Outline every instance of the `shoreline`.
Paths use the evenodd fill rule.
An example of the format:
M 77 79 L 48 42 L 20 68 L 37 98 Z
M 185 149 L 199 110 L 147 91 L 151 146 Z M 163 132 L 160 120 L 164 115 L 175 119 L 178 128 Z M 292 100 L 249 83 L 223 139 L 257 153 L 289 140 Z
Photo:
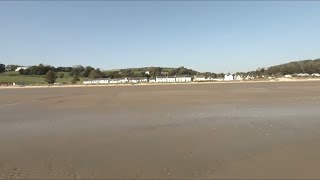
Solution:
M 278 78 L 280 79 L 272 80 L 266 80 L 246 81 L 221 81 L 201 82 L 182 82 L 176 83 L 178 82 L 172 83 L 150 83 L 124 84 L 98 84 L 86 85 L 82 84 L 72 85 L 43 85 L 15 86 L 0 86 L 0 90 L 3 89 L 16 89 L 35 88 L 65 88 L 86 87 L 117 87 L 122 86 L 120 87 L 131 86 L 155 86 L 176 85 L 189 85 L 210 84 L 222 84 L 247 83 L 267 83 L 288 82 L 305 82 L 316 81 L 320 81 L 320 78 L 314 79 L 294 79 Z

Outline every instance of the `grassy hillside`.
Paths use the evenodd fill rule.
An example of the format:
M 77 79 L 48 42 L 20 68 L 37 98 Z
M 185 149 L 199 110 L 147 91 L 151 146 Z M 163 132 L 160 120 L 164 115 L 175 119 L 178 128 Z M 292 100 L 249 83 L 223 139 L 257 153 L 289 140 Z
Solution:
M 38 84 L 36 83 L 42 84 L 46 84 L 46 81 L 45 83 L 44 78 L 38 77 L 22 76 L 4 76 L 0 75 L 0 83 L 13 83 L 11 82 L 26 84 Z
M 19 72 L 11 71 L 9 72 L 0 73 L 0 83 L 14 83 L 12 82 L 19 84 L 47 84 L 47 82 L 45 80 L 45 76 L 35 75 L 20 75 Z M 65 72 L 60 72 L 65 74 L 63 78 L 57 78 L 56 81 L 58 83 L 66 83 L 71 84 L 72 77 L 70 77 L 69 73 Z M 80 82 L 81 82 L 87 78 L 80 78 Z
M 19 75 L 19 72 L 10 71 L 12 72 L 8 72 L 0 73 L 0 83 L 13 83 L 11 82 L 26 84 L 38 84 L 36 83 L 42 84 L 46 84 L 45 80 L 44 82 L 44 77 L 39 76 L 35 76 Z

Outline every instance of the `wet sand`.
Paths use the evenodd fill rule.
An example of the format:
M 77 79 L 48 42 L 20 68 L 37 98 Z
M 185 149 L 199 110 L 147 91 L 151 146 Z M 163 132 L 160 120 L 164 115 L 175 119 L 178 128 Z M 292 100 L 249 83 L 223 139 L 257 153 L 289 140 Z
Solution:
M 15 178 L 33 179 L 37 178 L 86 179 L 90 178 L 145 179 L 181 179 L 262 178 L 267 179 L 271 178 L 302 179 L 311 178 L 320 179 L 320 149 L 320 82 L 270 82 L 268 83 L 246 83 L 194 84 L 158 86 L 80 87 L 54 88 L 0 89 L 0 179 Z

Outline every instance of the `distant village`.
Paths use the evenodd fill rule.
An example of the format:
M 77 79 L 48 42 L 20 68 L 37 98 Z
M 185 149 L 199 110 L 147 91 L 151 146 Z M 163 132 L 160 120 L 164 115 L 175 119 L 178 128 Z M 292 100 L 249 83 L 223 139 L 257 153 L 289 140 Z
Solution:
M 139 83 L 178 83 L 199 82 L 207 82 L 214 81 L 218 82 L 225 81 L 239 81 L 248 80 L 263 79 L 267 79 L 272 80 L 274 77 L 261 76 L 261 77 L 256 76 L 256 77 L 248 75 L 247 76 L 239 75 L 226 74 L 223 78 L 213 78 L 209 76 L 201 75 L 193 75 L 195 76 L 187 75 L 183 75 L 167 76 L 169 75 L 156 76 L 155 78 L 141 77 L 136 77 L 114 78 L 109 78 L 99 79 L 89 80 L 83 81 L 83 84 L 87 85 L 94 84 L 123 84 L 130 83 L 134 84 Z M 315 73 L 311 75 L 305 73 L 301 73 L 299 74 L 287 75 L 283 76 L 286 78 L 301 77 L 320 77 L 320 74 L 316 73 Z M 149 74 L 149 70 L 144 73 Z
M 231 81 L 238 80 L 236 81 L 247 80 L 253 80 L 254 78 L 253 76 L 249 76 L 245 77 L 245 78 L 239 75 L 236 76 L 232 75 L 227 75 L 226 74 L 224 78 L 216 78 L 206 77 L 202 75 L 196 75 L 192 76 L 188 75 L 177 75 L 173 76 L 157 76 L 154 78 L 140 77 L 136 77 L 116 78 L 113 79 L 109 78 L 103 79 L 99 79 L 83 81 L 83 84 L 88 84 L 86 85 L 93 84 L 114 84 L 135 83 L 180 83 L 184 82 L 185 83 L 194 81 L 195 82 L 200 82 L 219 81 Z
M 94 68 L 90 66 L 85 67 L 78 65 L 71 67 L 57 67 L 41 64 L 32 66 L 10 65 L 5 65 L 0 63 L 0 86 L 54 84 L 54 85 L 79 84 L 89 85 L 110 84 L 119 84 L 158 83 L 180 83 L 203 82 L 219 82 L 264 81 L 287 81 L 301 79 L 320 79 L 320 59 L 313 60 L 306 60 L 287 63 L 266 68 L 259 68 L 255 71 L 241 72 L 237 72 L 234 74 L 230 74 L 206 72 L 199 72 L 182 66 L 177 68 L 163 67 L 147 67 L 107 70 L 102 71 L 98 68 Z

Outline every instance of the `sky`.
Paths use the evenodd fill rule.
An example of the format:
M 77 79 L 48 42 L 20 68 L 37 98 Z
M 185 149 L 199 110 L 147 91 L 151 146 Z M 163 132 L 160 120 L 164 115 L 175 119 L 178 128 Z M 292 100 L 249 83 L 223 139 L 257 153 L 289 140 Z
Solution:
M 112 69 L 153 66 L 172 67 L 182 66 L 204 72 L 234 72 L 254 70 L 258 68 L 299 60 L 320 58 L 320 1 L 191 1 L 164 1 L 147 0 L 143 1 L 0 1 L 0 63 L 9 64 L 34 65 L 42 63 L 57 66 L 89 65 L 100 69 Z

